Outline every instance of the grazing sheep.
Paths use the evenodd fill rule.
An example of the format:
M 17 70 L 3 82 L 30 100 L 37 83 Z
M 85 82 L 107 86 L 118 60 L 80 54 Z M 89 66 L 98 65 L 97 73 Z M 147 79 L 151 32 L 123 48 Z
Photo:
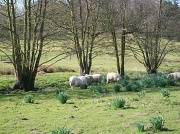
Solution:
M 85 84 L 87 86 L 88 85 L 87 82 L 87 78 L 84 76 L 78 76 L 78 78 L 82 80 L 84 86 Z
M 101 74 L 92 74 L 94 75 L 90 75 L 88 76 L 92 76 L 92 82 L 99 83 L 101 83 L 103 79 L 103 78 Z
M 168 77 L 172 77 L 175 81 L 176 80 L 180 79 L 180 72 L 173 72 L 175 73 L 170 73 L 169 72 Z
M 85 74 L 87 75 L 84 76 L 82 76 L 86 78 L 87 82 L 87 84 L 88 86 L 92 84 L 93 80 L 93 79 L 92 75 Z
M 71 76 L 69 79 L 69 83 L 71 87 L 72 91 L 74 88 L 74 87 L 78 87 L 82 89 L 86 88 L 86 85 L 84 83 L 86 82 L 83 82 L 83 80 L 75 76 Z
M 112 82 L 120 82 L 121 78 L 120 74 L 112 72 L 113 73 L 109 73 L 106 75 L 106 79 L 107 83 Z

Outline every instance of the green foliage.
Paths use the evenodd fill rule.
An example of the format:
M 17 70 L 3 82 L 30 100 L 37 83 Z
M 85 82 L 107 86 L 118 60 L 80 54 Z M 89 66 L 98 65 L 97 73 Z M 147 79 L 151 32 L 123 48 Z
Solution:
M 33 95 L 25 95 L 24 98 L 24 102 L 27 103 L 34 103 Z
M 62 91 L 61 93 L 60 91 L 57 97 L 58 101 L 63 104 L 65 104 L 67 101 L 69 97 L 68 94 Z
M 114 91 L 116 92 L 120 92 L 120 90 L 121 86 L 119 84 L 115 84 L 113 87 Z
M 146 94 L 146 90 L 141 90 L 143 91 L 140 91 L 136 94 L 140 97 L 144 97 Z
M 173 78 L 169 77 L 166 76 L 166 82 L 168 86 L 175 86 L 176 84 L 175 85 L 175 80 Z
M 144 122 L 138 122 L 135 124 L 139 132 L 144 132 Z
M 130 77 L 126 75 L 122 77 L 122 79 L 121 83 L 124 88 L 129 82 L 130 80 Z
M 164 121 L 163 117 L 158 115 L 159 116 L 155 116 L 150 119 L 150 123 L 153 129 L 157 131 L 158 130 L 162 130 L 165 120 Z
M 121 83 L 122 86 L 126 88 L 124 89 L 127 91 L 139 91 L 140 87 L 139 82 L 135 80 L 130 80 L 130 77 L 126 75 L 126 76 L 123 77 Z
M 115 109 L 122 108 L 123 108 L 126 102 L 127 101 L 123 98 L 118 97 L 113 100 L 113 104 L 112 104 Z
M 56 129 L 51 131 L 50 134 L 71 134 L 71 130 L 66 127 L 59 127 Z
M 93 92 L 106 93 L 107 93 L 107 87 L 98 85 L 91 85 L 93 86 L 89 86 L 89 89 Z
M 129 81 L 127 85 L 125 85 L 126 92 L 127 91 L 139 91 L 140 87 L 139 83 L 136 81 L 130 81 L 130 83 Z
M 169 97 L 170 93 L 169 90 L 165 89 L 162 89 L 161 92 L 164 98 L 165 97 Z
M 162 74 L 158 75 L 160 74 L 150 74 L 140 79 L 140 85 L 146 88 L 157 87 L 164 87 L 168 85 L 174 85 L 174 84 L 173 80 L 167 77 L 168 76 L 164 74 L 160 75 Z

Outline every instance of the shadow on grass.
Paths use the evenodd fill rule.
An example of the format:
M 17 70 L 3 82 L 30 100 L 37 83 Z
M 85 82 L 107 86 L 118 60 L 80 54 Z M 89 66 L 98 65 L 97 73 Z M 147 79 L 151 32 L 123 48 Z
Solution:
M 66 92 L 70 97 L 70 98 L 77 99 L 84 99 L 95 98 L 101 96 L 102 96 L 102 94 L 97 92 L 93 92 L 88 89 L 78 89 L 74 90 L 68 89 L 56 90 L 58 89 L 54 89 L 50 90 L 43 90 L 33 91 L 25 92 L 21 90 L 11 92 L 0 94 L 0 101 L 8 101 L 15 102 L 19 100 L 22 100 L 23 99 L 25 95 L 33 95 L 33 98 L 36 100 L 42 100 L 53 99 L 57 99 L 57 95 L 59 92 L 60 91 Z
M 164 132 L 169 133 L 167 132 L 176 133 L 177 130 L 174 129 L 162 128 L 162 130 L 160 130 L 156 131 L 151 128 L 147 129 L 144 131 L 149 133 L 147 134 L 159 132 Z

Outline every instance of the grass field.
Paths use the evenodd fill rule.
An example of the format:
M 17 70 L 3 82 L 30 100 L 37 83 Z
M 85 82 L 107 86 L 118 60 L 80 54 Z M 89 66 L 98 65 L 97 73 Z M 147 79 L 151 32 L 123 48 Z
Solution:
M 137 92 L 129 92 L 122 88 L 121 92 L 116 93 L 113 89 L 114 84 L 103 84 L 107 88 L 107 92 L 100 93 L 96 91 L 94 92 L 89 89 L 82 90 L 78 89 L 72 91 L 68 84 L 68 78 L 73 75 L 79 75 L 79 69 L 77 59 L 73 56 L 60 61 L 52 66 L 59 66 L 63 68 L 76 70 L 73 72 L 65 72 L 47 73 L 36 77 L 36 86 L 42 90 L 32 92 L 14 91 L 6 94 L 0 93 L 0 134 L 47 134 L 58 127 L 66 127 L 72 130 L 72 133 L 77 134 L 134 134 L 139 133 L 135 124 L 138 122 L 143 121 L 145 125 L 145 131 L 141 133 L 145 133 L 180 134 L 180 84 L 178 81 L 176 86 L 168 86 L 164 88 L 157 87 L 147 88 L 142 88 L 139 90 L 146 90 L 146 95 L 142 97 L 138 97 Z M 97 57 L 93 60 L 92 73 L 101 73 L 105 75 L 108 72 L 116 71 L 116 59 L 107 55 Z M 146 75 L 145 68 L 134 59 L 135 58 L 131 56 L 126 58 L 125 70 L 127 75 L 132 79 L 138 80 L 145 75 Z M 160 72 L 167 73 L 171 71 L 180 71 L 180 64 L 179 66 L 180 59 L 178 55 L 168 55 L 158 70 Z M 156 115 L 164 116 L 165 122 L 162 131 L 157 132 L 150 128 L 150 119 Z M 0 75 L 0 92 L 12 85 L 15 79 L 13 75 Z M 61 90 L 67 93 L 70 97 L 66 104 L 61 104 L 57 99 L 57 90 Z M 114 109 L 112 106 L 112 102 L 117 97 L 123 97 L 126 101 L 124 108 Z M 34 103 L 25 103 L 23 99 L 25 95 L 33 95 L 34 99 Z M 13 68 L 11 64 L 4 63 L 0 62 L 1 67 L 1 71 Z M 161 93 L 162 88 L 170 91 L 170 97 L 163 97 Z M 43 61 L 46 60 L 47 57 L 43 57 Z
M 154 88 L 146 89 L 147 94 L 143 97 L 139 97 L 136 92 L 127 92 L 123 91 L 118 93 L 115 93 L 112 88 L 113 84 L 108 84 L 108 92 L 106 93 L 93 92 L 89 89 L 81 90 L 78 89 L 73 91 L 68 87 L 54 87 L 50 86 L 44 90 L 37 92 L 21 92 L 5 94 L 0 94 L 0 110 L 1 114 L 0 119 L 0 134 L 7 134 L 11 133 L 15 134 L 40 133 L 49 133 L 53 129 L 60 127 L 67 127 L 72 130 L 73 133 L 78 134 L 82 133 L 87 134 L 95 133 L 102 134 L 117 134 L 138 133 L 135 123 L 141 121 L 145 122 L 145 127 L 150 126 L 149 122 L 150 118 L 156 115 L 160 115 L 164 117 L 165 121 L 164 130 L 158 133 L 178 134 L 180 131 L 179 122 L 180 124 L 180 90 L 178 86 L 165 88 L 170 90 L 170 97 L 163 97 L 160 92 L 161 88 Z M 111 106 L 113 99 L 119 96 L 125 98 L 126 102 L 125 107 L 120 109 L 115 109 Z M 70 97 L 66 104 L 62 104 L 57 100 L 57 96 L 56 91 L 58 89 L 67 92 Z M 23 97 L 28 94 L 33 95 L 35 102 L 31 104 L 23 102 Z M 153 129 L 148 129 L 143 133 L 154 133 Z M 56 75 L 51 76 L 46 76 L 51 78 Z M 57 73 L 56 76 L 60 75 L 62 74 Z M 48 82 L 51 84 L 53 80 Z

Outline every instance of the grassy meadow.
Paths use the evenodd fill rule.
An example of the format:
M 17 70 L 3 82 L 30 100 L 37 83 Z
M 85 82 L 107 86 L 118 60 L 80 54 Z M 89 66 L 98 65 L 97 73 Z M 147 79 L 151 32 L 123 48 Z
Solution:
M 54 66 L 69 70 L 75 70 L 73 71 L 47 73 L 37 76 L 35 86 L 41 90 L 28 92 L 18 91 L 6 92 L 8 93 L 0 92 L 0 134 L 47 134 L 59 127 L 66 127 L 70 129 L 72 134 L 133 134 L 142 133 L 179 134 L 180 130 L 180 82 L 176 82 L 176 86 L 156 87 L 146 88 L 140 87 L 140 91 L 145 90 L 146 94 L 143 96 L 138 96 L 138 92 L 132 91 L 127 92 L 123 86 L 121 86 L 120 92 L 115 92 L 113 88 L 115 83 L 108 84 L 104 83 L 101 85 L 107 89 L 107 91 L 100 92 L 90 90 L 90 86 L 88 89 L 79 89 L 71 90 L 71 89 L 68 83 L 68 78 L 73 75 L 79 75 L 79 69 L 76 57 L 74 56 L 64 59 L 53 65 Z M 116 71 L 116 58 L 106 55 L 101 56 L 98 56 L 93 60 L 92 73 L 101 73 L 104 75 L 108 72 Z M 146 75 L 145 68 L 135 60 L 133 56 L 126 57 L 125 72 L 133 80 L 137 80 Z M 157 72 L 167 73 L 173 71 L 180 71 L 180 59 L 178 55 L 168 55 Z M 154 131 L 150 124 L 150 119 L 158 114 L 164 118 L 164 125 L 162 131 Z M 0 91 L 6 90 L 10 85 L 11 87 L 15 79 L 14 75 L 0 75 Z M 113 100 L 118 97 L 124 98 L 126 102 L 123 108 L 114 109 L 113 104 Z M 65 104 L 61 104 L 57 99 L 58 91 L 64 91 L 70 96 Z M 0 61 L 1 68 L 0 71 L 2 72 L 7 70 L 11 71 L 12 65 Z M 32 95 L 35 103 L 24 103 L 24 95 Z M 144 122 L 144 132 L 138 132 L 136 125 L 137 122 Z M 162 89 L 167 89 L 170 93 L 169 97 L 164 97 L 161 92 Z M 47 56 L 42 57 L 42 61 L 47 60 Z M 53 53 L 48 56 L 49 57 L 53 56 Z

